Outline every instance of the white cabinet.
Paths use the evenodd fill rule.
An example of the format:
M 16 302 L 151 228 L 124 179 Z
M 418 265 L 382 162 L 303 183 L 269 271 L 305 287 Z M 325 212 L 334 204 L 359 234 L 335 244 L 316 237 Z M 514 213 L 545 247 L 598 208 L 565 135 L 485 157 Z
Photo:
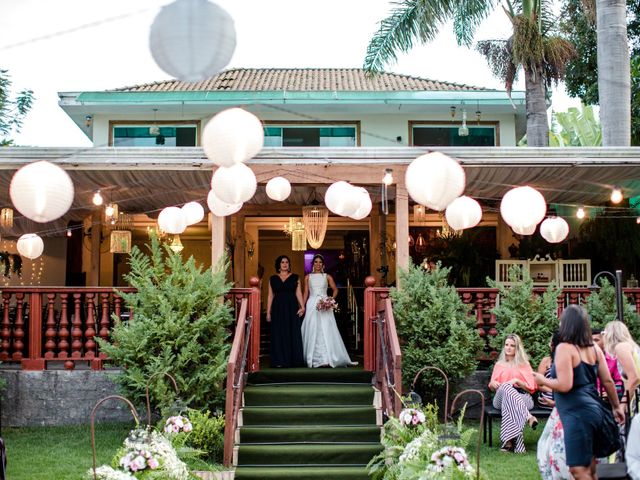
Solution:
M 561 288 L 583 288 L 588 287 L 591 283 L 591 259 L 563 260 L 565 259 L 553 260 L 548 255 L 544 258 L 540 258 L 537 254 L 535 258 L 527 260 L 496 260 L 496 281 L 501 284 L 506 285 L 510 285 L 514 282 L 509 282 L 508 275 L 509 268 L 514 265 L 518 265 L 529 272 L 535 286 L 543 287 L 554 281 Z

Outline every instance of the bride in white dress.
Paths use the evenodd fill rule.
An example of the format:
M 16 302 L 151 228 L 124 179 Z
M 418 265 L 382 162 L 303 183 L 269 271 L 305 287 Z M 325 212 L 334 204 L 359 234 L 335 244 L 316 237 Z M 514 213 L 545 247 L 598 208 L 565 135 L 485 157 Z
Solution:
M 319 299 L 327 296 L 327 290 L 330 285 L 333 298 L 337 296 L 338 290 L 332 277 L 324 272 L 324 261 L 322 256 L 318 254 L 313 257 L 313 271 L 306 277 L 304 297 L 306 305 L 306 314 L 302 326 L 302 335 L 304 355 L 307 366 L 311 368 L 326 366 L 336 367 L 357 365 L 357 362 L 352 362 L 345 347 L 337 327 L 333 309 L 319 311 L 316 307 Z

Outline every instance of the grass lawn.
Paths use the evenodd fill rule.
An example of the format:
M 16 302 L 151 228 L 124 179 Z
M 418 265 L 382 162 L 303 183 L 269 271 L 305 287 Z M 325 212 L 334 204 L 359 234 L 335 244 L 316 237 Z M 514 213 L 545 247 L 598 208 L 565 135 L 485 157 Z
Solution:
M 79 480 L 91 468 L 92 460 L 90 430 L 88 425 L 81 426 L 16 428 L 4 428 L 3 435 L 7 450 L 8 466 L 7 479 L 12 480 Z M 537 440 L 544 426 L 543 421 L 535 432 L 528 428 L 525 429 L 525 442 L 528 452 L 524 454 L 501 453 L 499 449 L 499 422 L 494 422 L 494 446 L 490 448 L 483 444 L 481 448 L 481 466 L 490 480 L 539 480 L 535 454 Z M 133 424 L 98 424 L 96 428 L 97 464 L 109 463 Z M 470 455 L 475 466 L 475 448 L 470 448 Z

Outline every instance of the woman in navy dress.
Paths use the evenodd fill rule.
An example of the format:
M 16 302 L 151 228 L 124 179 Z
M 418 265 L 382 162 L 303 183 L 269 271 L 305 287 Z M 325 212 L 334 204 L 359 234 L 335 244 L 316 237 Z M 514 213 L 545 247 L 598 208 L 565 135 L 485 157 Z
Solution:
M 278 274 L 270 276 L 267 307 L 267 321 L 271 323 L 271 367 L 299 367 L 304 366 L 304 361 L 301 331 L 302 318 L 305 312 L 299 278 L 297 274 L 290 273 L 290 259 L 283 255 L 276 258 L 275 267 Z
M 600 400 L 596 386 L 596 378 L 600 378 L 602 384 L 606 391 L 618 424 L 624 422 L 624 409 L 619 402 L 617 394 L 602 351 L 593 342 L 587 314 L 583 308 L 576 305 L 572 305 L 563 311 L 560 321 L 560 343 L 557 348 L 551 373 L 552 378 L 546 378 L 538 373 L 534 374 L 538 385 L 553 388 L 556 405 L 563 426 L 566 452 L 566 462 L 575 480 L 586 480 L 596 478 L 596 467 L 595 458 L 609 455 L 618 437 L 617 429 L 604 403 Z

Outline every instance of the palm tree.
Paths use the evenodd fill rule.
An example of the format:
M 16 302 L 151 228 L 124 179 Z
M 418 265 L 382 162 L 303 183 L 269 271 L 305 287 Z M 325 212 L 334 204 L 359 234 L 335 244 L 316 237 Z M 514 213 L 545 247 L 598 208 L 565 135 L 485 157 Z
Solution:
M 598 89 L 601 121 L 603 132 L 603 146 L 630 146 L 631 118 L 630 106 L 631 104 L 630 63 L 627 33 L 626 8 L 626 0 L 595 0 L 597 20 L 597 51 L 598 73 Z
M 486 58 L 494 74 L 505 81 L 506 90 L 510 93 L 519 68 L 523 67 L 525 78 L 528 146 L 548 146 L 548 131 L 546 95 L 551 83 L 564 79 L 566 61 L 574 55 L 574 48 L 569 42 L 552 33 L 554 24 L 549 7 L 552 0 L 506 0 L 505 11 L 513 26 L 513 34 L 509 40 L 494 40 L 479 42 L 477 48 Z M 380 71 L 389 60 L 396 60 L 396 51 L 406 52 L 412 48 L 414 41 L 426 43 L 434 39 L 443 23 L 452 19 L 458 45 L 471 46 L 477 26 L 496 8 L 498 2 L 494 0 L 403 0 L 382 23 L 370 41 L 363 68 L 372 73 Z

